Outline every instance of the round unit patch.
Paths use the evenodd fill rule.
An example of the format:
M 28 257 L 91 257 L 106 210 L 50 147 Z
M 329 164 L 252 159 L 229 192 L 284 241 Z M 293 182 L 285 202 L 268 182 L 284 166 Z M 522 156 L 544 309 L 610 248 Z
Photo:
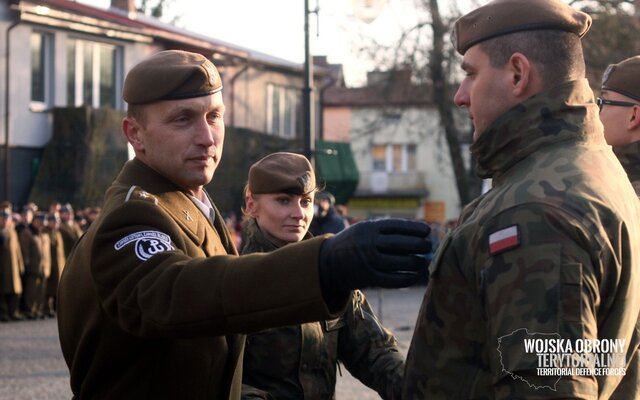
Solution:
M 141 231 L 139 232 L 133 233 L 119 240 L 114 246 L 115 250 L 119 251 L 120 250 L 130 243 L 134 243 L 135 247 L 135 254 L 140 260 L 145 261 L 157 254 L 163 252 L 176 250 L 172 244 L 170 236 L 158 231 Z

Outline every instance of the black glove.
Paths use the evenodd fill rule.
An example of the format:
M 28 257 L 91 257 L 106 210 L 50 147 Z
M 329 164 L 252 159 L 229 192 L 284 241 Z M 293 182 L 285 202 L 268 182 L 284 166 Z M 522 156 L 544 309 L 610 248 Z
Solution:
M 366 287 L 383 287 L 388 288 L 405 287 L 416 283 L 419 277 L 419 271 L 428 267 L 423 255 L 431 251 L 431 242 L 429 238 L 430 227 L 425 223 L 399 219 L 386 219 L 384 220 L 360 222 L 327 239 L 321 246 L 319 260 L 320 281 L 324 293 L 343 292 Z

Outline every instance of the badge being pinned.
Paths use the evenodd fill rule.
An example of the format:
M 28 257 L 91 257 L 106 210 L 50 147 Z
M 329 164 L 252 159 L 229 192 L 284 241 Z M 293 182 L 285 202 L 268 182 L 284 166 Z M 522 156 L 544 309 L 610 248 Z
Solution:
M 495 232 L 489 235 L 489 251 L 491 255 L 495 255 L 502 252 L 512 249 L 519 246 L 520 242 L 519 238 L 518 225 L 514 225 Z
M 154 255 L 163 252 L 175 250 L 168 235 L 158 231 L 140 231 L 127 236 L 118 241 L 113 247 L 118 251 L 130 243 L 135 243 L 135 254 L 140 260 L 145 261 L 152 257 Z

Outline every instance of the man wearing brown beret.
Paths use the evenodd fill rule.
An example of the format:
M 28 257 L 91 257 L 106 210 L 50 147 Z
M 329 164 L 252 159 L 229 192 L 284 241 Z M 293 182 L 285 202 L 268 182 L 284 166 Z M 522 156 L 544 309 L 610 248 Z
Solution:
M 640 399 L 636 352 L 639 344 L 640 286 L 640 208 L 635 194 L 621 166 L 605 140 L 594 96 L 586 80 L 580 38 L 588 31 L 592 18 L 559 0 L 495 0 L 463 16 L 455 23 L 454 44 L 463 58 L 462 67 L 466 74 L 453 99 L 458 106 L 466 108 L 474 126 L 474 142 L 471 149 L 477 160 L 477 174 L 494 182 L 491 190 L 469 204 L 462 212 L 457 226 L 440 245 L 429 268 L 430 278 L 408 354 L 402 399 L 611 399 Z
M 341 314 L 352 289 L 369 286 L 400 287 L 414 284 L 423 265 L 418 255 L 430 251 L 427 224 L 401 220 L 367 222 L 333 236 L 323 236 L 288 246 L 270 253 L 239 256 L 215 205 L 203 188 L 212 178 L 221 158 L 224 136 L 224 109 L 221 79 L 214 65 L 202 55 L 180 51 L 162 51 L 137 64 L 127 75 L 122 93 L 129 106 L 121 128 L 137 155 L 123 169 L 106 194 L 102 212 L 71 253 L 60 282 L 58 316 L 61 346 L 71 374 L 71 386 L 75 399 L 240 399 L 244 333 L 272 327 L 330 318 Z
M 600 118 L 604 126 L 606 140 L 612 146 L 634 187 L 640 197 L 640 55 L 626 59 L 616 64 L 609 65 L 602 77 L 601 97 L 597 99 L 600 110 Z

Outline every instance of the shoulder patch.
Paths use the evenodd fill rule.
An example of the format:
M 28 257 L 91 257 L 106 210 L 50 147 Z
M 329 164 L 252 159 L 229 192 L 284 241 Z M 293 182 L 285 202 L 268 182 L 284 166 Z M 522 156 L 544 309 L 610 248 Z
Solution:
M 158 202 L 157 198 L 144 190 L 135 186 L 131 186 L 125 198 L 125 202 L 132 200 L 144 200 L 155 203 L 157 206 Z
M 154 255 L 162 252 L 166 252 L 175 250 L 175 247 L 172 245 L 170 236 L 164 233 L 157 231 L 139 231 L 126 236 L 115 243 L 114 248 L 117 252 L 130 243 L 134 243 L 136 256 L 142 261 L 146 261 Z
M 513 225 L 506 228 L 504 228 L 490 234 L 489 237 L 489 252 L 492 256 L 517 247 L 520 245 L 520 240 L 518 227 L 517 225 Z

